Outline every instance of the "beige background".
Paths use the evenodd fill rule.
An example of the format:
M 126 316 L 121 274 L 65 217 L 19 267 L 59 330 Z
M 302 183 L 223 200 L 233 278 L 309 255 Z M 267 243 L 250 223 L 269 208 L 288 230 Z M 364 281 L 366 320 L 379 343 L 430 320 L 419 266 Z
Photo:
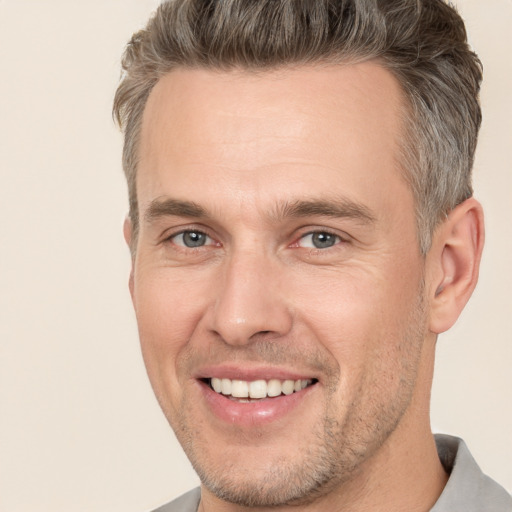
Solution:
M 143 512 L 195 485 L 196 479 L 157 406 L 144 373 L 127 286 L 129 256 L 120 234 L 127 203 L 120 165 L 121 139 L 110 118 L 111 101 L 119 73 L 119 58 L 125 42 L 157 5 L 157 0 L 0 0 L 0 510 L 12 512 L 78 511 Z M 486 78 L 482 99 L 485 117 L 476 164 L 475 186 L 487 212 L 488 239 L 478 291 L 454 330 L 440 338 L 432 414 L 434 428 L 464 436 L 482 468 L 512 490 L 512 300 L 512 169 L 512 2 L 508 0 L 459 0 L 458 4 L 467 20 L 470 36 L 485 65 Z

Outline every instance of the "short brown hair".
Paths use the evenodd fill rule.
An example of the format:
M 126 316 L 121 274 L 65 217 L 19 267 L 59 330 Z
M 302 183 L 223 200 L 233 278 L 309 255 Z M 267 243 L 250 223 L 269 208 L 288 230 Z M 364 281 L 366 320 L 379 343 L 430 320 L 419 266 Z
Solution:
M 424 254 L 429 250 L 432 234 L 439 221 L 458 204 L 472 195 L 471 174 L 481 116 L 478 97 L 482 75 L 481 63 L 469 46 L 463 21 L 453 6 L 440 0 L 170 0 L 162 3 L 144 29 L 134 34 L 127 46 L 122 60 L 123 76 L 114 99 L 114 115 L 124 132 L 123 166 L 128 183 L 131 221 L 136 239 L 139 219 L 135 181 L 142 116 L 149 93 L 161 77 L 177 67 L 224 70 L 239 69 L 271 69 L 288 65 L 358 61 L 375 59 L 398 79 L 407 100 L 401 165 L 415 197 L 420 246 Z

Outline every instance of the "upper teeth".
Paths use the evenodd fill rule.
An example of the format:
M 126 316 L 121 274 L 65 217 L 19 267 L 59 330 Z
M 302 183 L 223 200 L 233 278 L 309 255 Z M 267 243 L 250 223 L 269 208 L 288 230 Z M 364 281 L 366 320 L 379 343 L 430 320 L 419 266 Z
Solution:
M 289 395 L 305 388 L 313 382 L 310 380 L 280 380 L 276 379 L 251 381 L 235 380 L 224 378 L 211 378 L 211 385 L 214 391 L 226 395 L 230 395 L 237 398 L 255 398 L 276 397 L 282 394 Z

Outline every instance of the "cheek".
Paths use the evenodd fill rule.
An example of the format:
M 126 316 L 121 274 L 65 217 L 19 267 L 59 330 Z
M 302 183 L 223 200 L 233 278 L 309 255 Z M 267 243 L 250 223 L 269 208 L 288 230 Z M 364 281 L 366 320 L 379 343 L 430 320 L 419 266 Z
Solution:
M 204 308 L 200 298 L 205 296 L 197 284 L 189 280 L 178 278 L 167 270 L 153 271 L 142 270 L 135 273 L 134 303 L 138 326 L 142 352 L 147 372 L 155 392 L 160 399 L 165 390 L 171 392 L 180 388 L 179 363 L 180 357 L 186 350 L 190 339 L 202 315 Z
M 151 343 L 156 349 L 163 350 L 170 344 L 174 344 L 188 338 L 196 323 L 204 306 L 204 299 L 206 292 L 204 285 L 207 281 L 202 277 L 176 269 L 164 268 L 149 268 L 142 265 L 136 271 L 134 277 L 134 304 L 140 329 L 151 339 Z M 145 336 L 143 342 L 147 341 Z
M 418 277 L 421 273 L 416 265 L 410 264 L 406 271 L 392 265 L 378 271 L 370 265 L 362 266 L 341 272 L 332 271 L 323 276 L 316 276 L 313 283 L 304 278 L 300 284 L 300 303 L 297 309 L 301 311 L 303 320 L 316 337 L 339 363 L 342 373 L 362 373 L 368 365 L 396 364 L 399 350 L 411 321 L 411 316 L 417 307 L 419 291 L 421 287 Z
M 356 445 L 360 441 L 361 450 L 374 438 L 372 432 L 391 429 L 406 408 L 414 391 L 421 351 L 421 336 L 417 335 L 421 318 L 419 312 L 419 295 L 422 284 L 414 285 L 418 277 L 408 279 L 389 279 L 360 273 L 333 280 L 321 299 L 311 293 L 303 298 L 312 307 L 304 310 L 308 328 L 337 362 L 339 369 L 339 382 L 330 381 L 330 411 L 342 420 L 340 424 L 345 439 L 350 438 Z

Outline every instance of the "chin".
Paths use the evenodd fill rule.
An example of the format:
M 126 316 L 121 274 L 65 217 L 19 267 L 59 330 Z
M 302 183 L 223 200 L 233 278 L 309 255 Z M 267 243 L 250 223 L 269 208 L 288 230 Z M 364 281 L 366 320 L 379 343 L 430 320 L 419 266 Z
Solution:
M 299 506 L 308 504 L 320 499 L 344 480 L 351 480 L 359 463 L 347 454 L 340 456 L 340 448 L 345 444 L 340 442 L 339 424 L 326 419 L 318 426 L 309 431 L 307 447 L 294 451 L 291 444 L 279 453 L 279 446 L 267 445 L 263 443 L 259 446 L 251 445 L 248 438 L 246 450 L 241 442 L 235 446 L 227 444 L 222 447 L 218 443 L 213 447 L 208 435 L 203 437 L 198 430 L 181 429 L 178 438 L 200 479 L 203 486 L 218 499 L 244 507 L 273 507 L 285 505 Z
M 295 463 L 274 461 L 271 467 L 264 471 L 254 472 L 249 462 L 248 467 L 241 468 L 240 464 L 223 466 L 216 471 L 206 470 L 194 465 L 203 485 L 214 495 L 221 500 L 245 507 L 273 507 L 285 505 L 305 505 L 315 501 L 329 491 L 334 485 L 334 479 L 339 477 L 333 468 L 327 467 L 324 459 L 320 464 L 308 462 L 304 463 Z

